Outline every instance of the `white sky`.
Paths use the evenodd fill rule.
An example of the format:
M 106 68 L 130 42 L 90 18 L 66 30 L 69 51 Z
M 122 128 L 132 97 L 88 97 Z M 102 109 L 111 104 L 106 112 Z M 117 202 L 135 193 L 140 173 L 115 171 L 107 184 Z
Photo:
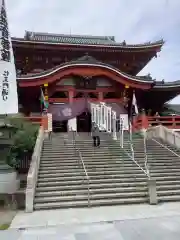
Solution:
M 125 39 L 127 43 L 142 43 L 142 42 L 158 40 L 162 38 L 166 41 L 165 45 L 162 50 L 157 59 L 153 59 L 143 70 L 140 74 L 144 74 L 151 73 L 152 77 L 158 80 L 165 79 L 165 81 L 172 81 L 180 79 L 180 61 L 179 57 L 180 53 L 180 0 L 6 0 L 11 36 L 23 37 L 25 30 L 44 32 L 62 33 L 69 34 L 108 35 L 115 36 L 116 40 L 121 42 Z M 180 103 L 180 97 L 175 98 L 172 103 Z

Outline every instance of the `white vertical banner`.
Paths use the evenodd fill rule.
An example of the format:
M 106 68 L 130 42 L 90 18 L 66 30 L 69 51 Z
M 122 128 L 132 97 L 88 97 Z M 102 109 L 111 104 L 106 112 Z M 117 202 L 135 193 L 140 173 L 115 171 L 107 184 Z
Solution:
M 14 59 L 12 45 L 11 39 L 8 26 L 8 21 L 7 17 L 5 4 L 5 0 L 0 0 L 0 114 L 14 114 L 18 113 L 18 99 L 17 90 L 16 73 Z

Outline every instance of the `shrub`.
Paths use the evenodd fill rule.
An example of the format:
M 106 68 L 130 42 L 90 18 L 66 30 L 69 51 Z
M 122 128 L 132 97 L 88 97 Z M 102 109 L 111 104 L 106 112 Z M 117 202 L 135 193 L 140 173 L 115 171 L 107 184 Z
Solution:
M 27 158 L 31 158 L 36 141 L 39 126 L 34 124 L 29 121 L 22 118 L 12 117 L 7 119 L 8 123 L 12 126 L 15 127 L 16 130 L 13 135 L 13 144 L 10 151 L 7 159 L 7 163 L 12 167 L 16 168 L 17 169 L 21 168 L 22 165 L 24 169 L 30 167 L 28 166 L 30 162 L 27 163 L 27 159 Z M 26 161 L 26 162 L 23 163 L 22 161 Z

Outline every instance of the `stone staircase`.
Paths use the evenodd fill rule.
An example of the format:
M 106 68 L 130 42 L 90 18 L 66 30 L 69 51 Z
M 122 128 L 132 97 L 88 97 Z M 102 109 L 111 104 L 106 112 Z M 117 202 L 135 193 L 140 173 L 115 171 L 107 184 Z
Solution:
M 162 145 L 163 143 L 156 139 L 154 140 L 147 140 L 147 153 L 148 165 L 150 172 L 151 178 L 156 178 L 158 200 L 159 202 L 172 201 L 180 201 L 180 158 L 172 152 L 173 151 L 180 155 L 179 151 L 171 146 L 165 144 L 170 150 L 169 150 Z M 145 169 L 144 164 L 143 140 L 140 135 L 134 135 L 133 139 L 133 143 L 135 154 L 135 159 L 141 167 Z M 129 144 L 126 135 L 126 140 L 124 144 L 124 147 L 127 152 L 130 152 Z
M 93 148 L 91 137 L 86 134 L 77 137 L 76 143 L 81 152 L 82 156 L 89 178 L 90 206 L 94 206 L 120 204 L 128 204 L 148 202 L 147 178 L 143 171 L 120 149 L 119 145 L 108 139 L 102 141 L 100 148 Z M 88 184 L 82 163 L 77 152 L 75 153 L 71 138 L 73 137 L 66 134 L 57 134 L 52 137 L 52 140 L 45 140 L 41 159 L 37 185 L 34 203 L 34 209 L 64 208 L 79 207 L 88 207 Z
M 92 146 L 92 140 L 89 134 L 82 134 L 76 137 L 76 147 L 80 150 L 82 157 L 89 179 L 89 186 L 90 206 L 97 206 L 123 204 L 148 203 L 149 199 L 148 195 L 147 180 L 147 176 L 130 158 L 131 153 L 128 139 L 128 135 L 125 135 L 124 148 L 125 152 L 120 148 L 118 140 L 114 141 L 105 134 L 101 138 L 101 145 L 99 149 Z M 42 153 L 34 203 L 34 209 L 72 208 L 73 207 L 88 207 L 88 183 L 82 163 L 77 150 L 75 151 L 72 141 L 72 135 L 65 134 L 54 134 L 51 140 L 45 140 Z M 180 161 L 179 157 L 169 150 L 153 140 L 147 140 L 147 150 L 148 164 L 151 178 L 155 178 L 157 182 L 157 193 L 159 202 L 170 201 L 180 201 Z M 144 161 L 144 155 L 143 140 L 140 135 L 133 135 L 133 143 L 135 154 L 135 159 L 140 166 L 145 170 Z

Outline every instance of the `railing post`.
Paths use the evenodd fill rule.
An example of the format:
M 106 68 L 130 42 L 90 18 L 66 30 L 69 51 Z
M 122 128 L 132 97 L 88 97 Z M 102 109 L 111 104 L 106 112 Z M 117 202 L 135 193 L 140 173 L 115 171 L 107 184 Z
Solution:
M 112 122 L 113 132 L 113 139 L 116 140 L 117 140 L 116 126 L 116 112 L 114 111 L 112 111 L 112 116 L 113 124 Z
M 120 127 L 120 145 L 122 149 L 124 146 L 124 135 L 123 124 L 123 120 L 120 116 L 120 123 L 119 121 Z

